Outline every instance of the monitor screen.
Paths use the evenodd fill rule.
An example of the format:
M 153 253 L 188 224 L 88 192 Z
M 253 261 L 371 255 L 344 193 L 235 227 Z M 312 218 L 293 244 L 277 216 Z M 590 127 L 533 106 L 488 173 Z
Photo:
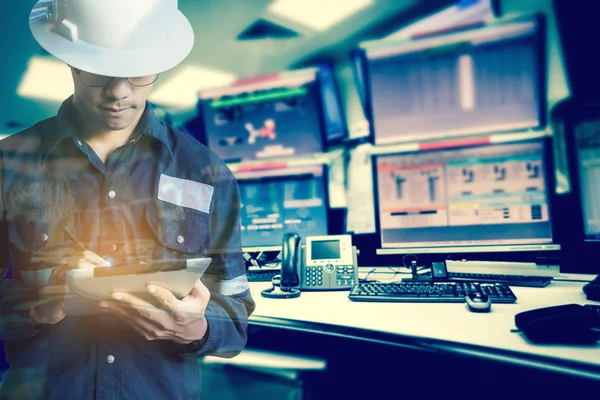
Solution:
M 208 146 L 227 162 L 232 163 L 250 160 L 295 156 L 321 152 L 323 148 L 323 140 L 321 114 L 321 99 L 320 88 L 315 69 L 289 73 L 282 78 L 269 76 L 246 80 L 244 83 L 223 89 L 207 91 L 201 94 L 202 107 L 205 124 L 206 137 Z
M 332 144 L 340 142 L 348 136 L 347 128 L 339 91 L 335 78 L 333 67 L 330 63 L 325 63 L 320 66 L 318 74 L 320 84 L 324 129 L 327 143 Z
M 325 167 L 321 166 L 287 168 L 276 175 L 272 174 L 266 177 L 264 170 L 259 173 L 243 173 L 237 175 L 240 190 L 241 206 L 241 222 L 242 248 L 256 247 L 281 246 L 282 238 L 285 233 L 298 233 L 300 237 L 328 235 L 327 208 L 327 183 Z
M 313 260 L 334 259 L 340 259 L 340 240 L 323 240 L 321 241 L 317 240 L 311 242 L 311 257 Z
M 539 250 L 545 249 L 544 244 L 551 244 L 553 239 L 549 208 L 547 151 L 544 139 L 519 143 L 499 144 L 437 150 L 433 151 L 379 156 L 375 158 L 375 165 L 378 223 L 382 248 L 401 248 L 408 252 L 430 252 L 440 247 L 456 247 L 469 252 L 492 251 L 510 251 L 501 249 L 501 245 L 531 245 L 532 251 L 539 245 Z
M 537 20 L 469 30 L 442 36 L 417 39 L 399 44 L 382 43 L 367 46 L 370 91 L 375 145 L 412 141 L 433 140 L 457 136 L 535 128 L 543 124 L 545 102 L 543 73 L 544 59 L 540 37 L 540 28 Z
M 591 241 L 600 241 L 600 134 L 600 119 L 581 122 L 575 128 L 575 139 L 577 155 L 577 166 L 579 181 L 581 204 L 583 210 L 585 239 Z

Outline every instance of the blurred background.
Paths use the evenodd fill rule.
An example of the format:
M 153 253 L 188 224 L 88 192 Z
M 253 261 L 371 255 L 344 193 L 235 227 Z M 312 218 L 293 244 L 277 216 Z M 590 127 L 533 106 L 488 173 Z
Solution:
M 436 223 L 400 221 L 407 216 L 384 215 L 389 206 L 411 209 L 429 202 L 422 198 L 402 203 L 399 191 L 391 201 L 382 183 L 386 177 L 372 175 L 373 156 L 415 154 L 429 150 L 542 139 L 552 156 L 538 155 L 542 168 L 553 171 L 541 184 L 542 197 L 527 206 L 546 224 L 546 231 L 517 241 L 522 244 L 535 243 L 535 259 L 544 245 L 555 245 L 551 256 L 566 259 L 562 268 L 589 271 L 598 269 L 581 258 L 598 238 L 598 210 L 594 204 L 598 190 L 595 151 L 583 169 L 583 159 L 573 139 L 575 125 L 593 119 L 597 84 L 593 76 L 594 65 L 581 50 L 585 27 L 593 23 L 585 1 L 572 8 L 561 0 L 179 0 L 179 7 L 192 23 L 196 39 L 192 52 L 182 64 L 160 76 L 150 98 L 159 118 L 203 142 L 220 155 L 240 179 L 244 209 L 242 217 L 243 245 L 249 251 L 277 246 L 284 231 L 295 230 L 305 235 L 351 233 L 361 249 L 361 265 L 388 265 L 399 261 L 374 254 L 377 248 L 405 246 L 406 240 L 384 240 L 382 226 L 411 227 Z M 73 92 L 69 68 L 42 50 L 30 34 L 27 20 L 34 1 L 18 1 L 4 5 L 0 27 L 4 53 L 0 86 L 0 136 L 10 135 L 56 113 L 62 101 Z M 274 204 L 295 214 L 279 218 L 270 206 Z M 502 153 L 508 149 L 495 147 L 481 150 Z M 519 258 L 518 252 L 500 257 Z
M 323 60 L 333 62 L 349 129 L 356 135 L 362 135 L 364 117 L 353 76 L 350 54 L 361 42 L 396 37 L 409 37 L 414 33 L 431 31 L 483 21 L 490 21 L 540 13 L 547 17 L 549 105 L 569 95 L 552 1 L 546 0 L 461 1 L 453 0 L 356 0 L 302 1 L 266 0 L 179 0 L 179 8 L 191 22 L 195 31 L 196 42 L 190 56 L 179 66 L 160 76 L 151 99 L 164 112 L 170 114 L 177 126 L 195 117 L 199 91 L 212 87 L 225 86 L 239 79 L 316 65 Z M 33 39 L 27 23 L 33 1 L 11 2 L 4 6 L 2 29 L 4 57 L 2 67 L 0 133 L 6 135 L 54 114 L 63 100 L 72 93 L 71 77 L 66 66 L 46 53 Z M 493 16 L 493 2 L 502 12 L 501 16 Z
M 195 29 L 195 46 L 186 61 L 160 76 L 149 99 L 158 117 L 208 146 L 227 162 L 240 184 L 242 241 L 250 281 L 269 282 L 279 270 L 282 235 L 297 231 L 301 237 L 349 234 L 360 253 L 354 265 L 366 272 L 377 266 L 407 267 L 406 256 L 424 266 L 444 260 L 450 273 L 495 273 L 550 278 L 566 273 L 600 274 L 600 116 L 600 62 L 594 55 L 593 28 L 598 24 L 593 0 L 178 0 L 179 7 Z M 4 1 L 0 26 L 3 53 L 0 84 L 0 139 L 56 114 L 62 102 L 73 93 L 73 83 L 68 67 L 42 50 L 29 32 L 28 19 L 34 0 Z

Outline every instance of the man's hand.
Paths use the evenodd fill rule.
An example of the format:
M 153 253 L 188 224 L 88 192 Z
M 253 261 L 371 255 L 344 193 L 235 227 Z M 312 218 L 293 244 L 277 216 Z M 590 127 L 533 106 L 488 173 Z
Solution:
M 65 290 L 66 274 L 68 270 L 75 269 L 92 268 L 101 267 L 106 265 L 106 260 L 91 251 L 86 250 L 82 253 L 76 253 L 60 261 L 59 265 L 53 267 L 50 278 L 50 286 L 43 288 L 40 292 L 40 302 L 30 310 L 30 316 L 36 324 L 55 324 L 61 321 L 66 315 L 64 299 Z
M 204 315 L 210 296 L 210 292 L 202 282 L 198 281 L 187 296 L 180 301 L 167 289 L 154 285 L 148 285 L 147 290 L 159 301 L 159 308 L 131 294 L 118 292 L 113 293 L 113 298 L 117 301 L 102 301 L 98 304 L 106 311 L 119 317 L 148 340 L 169 340 L 179 344 L 187 344 L 203 338 L 206 333 L 208 325 Z

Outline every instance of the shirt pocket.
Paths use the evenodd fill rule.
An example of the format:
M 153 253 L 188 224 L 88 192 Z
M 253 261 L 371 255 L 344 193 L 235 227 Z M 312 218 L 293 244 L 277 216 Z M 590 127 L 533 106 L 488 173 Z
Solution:
M 54 233 L 50 231 L 50 222 L 25 221 L 8 221 L 8 232 L 9 240 L 16 249 L 22 252 L 32 252 L 44 248 Z
M 62 224 L 54 222 L 38 221 L 33 222 L 17 221 L 11 221 L 7 223 L 8 231 L 8 237 L 11 247 L 12 263 L 15 271 L 19 271 L 22 282 L 32 285 L 48 285 L 52 267 L 64 263 L 64 259 L 72 252 L 71 245 L 64 240 L 64 235 L 62 231 Z
M 209 242 L 209 214 L 204 213 L 193 209 L 165 202 L 158 201 L 147 206 L 145 214 L 150 228 L 156 238 L 158 243 L 162 248 L 159 254 L 154 253 L 154 258 L 165 258 L 165 252 L 171 255 L 183 255 L 180 253 L 195 254 L 199 254 L 205 251 Z

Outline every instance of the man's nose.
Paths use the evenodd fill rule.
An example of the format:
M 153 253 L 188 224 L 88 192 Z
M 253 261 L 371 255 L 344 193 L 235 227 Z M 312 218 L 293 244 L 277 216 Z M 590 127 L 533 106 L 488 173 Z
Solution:
M 110 82 L 105 86 L 105 94 L 109 97 L 117 100 L 126 98 L 130 95 L 131 91 L 131 86 L 126 78 L 112 78 Z

